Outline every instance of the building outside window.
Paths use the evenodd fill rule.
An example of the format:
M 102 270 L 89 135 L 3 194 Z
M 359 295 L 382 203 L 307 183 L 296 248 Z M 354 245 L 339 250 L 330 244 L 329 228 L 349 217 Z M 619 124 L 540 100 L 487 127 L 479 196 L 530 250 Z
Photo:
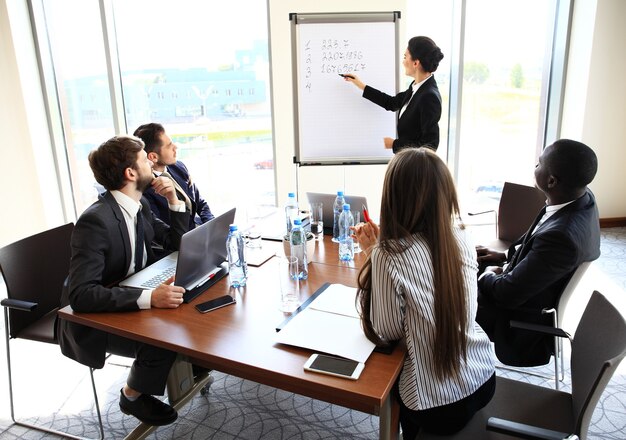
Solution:
M 193 179 L 214 212 L 219 213 L 237 204 L 245 204 L 249 200 L 272 205 L 276 202 L 273 170 L 258 170 L 254 163 L 273 158 L 270 104 L 266 4 L 253 0 L 236 0 L 226 3 L 189 0 L 178 2 L 143 0 L 125 1 L 109 0 L 113 14 L 105 19 L 113 20 L 114 38 L 119 64 L 111 70 L 119 72 L 124 112 L 125 132 L 132 133 L 139 125 L 149 122 L 160 122 L 178 146 L 178 156 L 189 168 Z M 99 3 L 95 0 L 44 0 L 45 25 L 51 48 L 75 203 L 78 215 L 95 199 L 99 190 L 87 162 L 87 153 L 115 134 L 110 94 L 112 85 L 108 78 Z M 241 91 L 243 87 L 254 92 L 249 94 L 229 92 L 234 89 Z M 235 12 L 237 16 L 234 20 L 224 19 Z

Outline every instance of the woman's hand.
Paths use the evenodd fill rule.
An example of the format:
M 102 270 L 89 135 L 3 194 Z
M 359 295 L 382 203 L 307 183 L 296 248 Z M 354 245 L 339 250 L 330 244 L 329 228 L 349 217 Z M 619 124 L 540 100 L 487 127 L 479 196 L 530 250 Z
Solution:
M 348 73 L 343 75 L 343 77 L 345 81 L 350 82 L 356 85 L 360 90 L 364 90 L 365 86 L 365 84 L 353 73 Z
M 371 247 L 377 243 L 380 232 L 379 227 L 371 220 L 366 223 L 360 223 L 355 226 L 351 228 L 354 232 L 353 237 L 359 244 L 362 249 L 369 253 L 371 249 Z

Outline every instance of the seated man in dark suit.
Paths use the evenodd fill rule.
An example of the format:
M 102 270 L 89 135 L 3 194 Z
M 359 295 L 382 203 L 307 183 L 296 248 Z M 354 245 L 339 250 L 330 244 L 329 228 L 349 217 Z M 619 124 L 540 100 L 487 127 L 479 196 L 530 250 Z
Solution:
M 186 203 L 187 208 L 190 212 L 190 219 L 189 230 L 193 229 L 197 225 L 202 224 L 214 218 L 207 203 L 200 195 L 197 186 L 192 182 L 186 166 L 181 162 L 176 160 L 177 147 L 166 133 L 163 126 L 157 123 L 149 123 L 140 126 L 135 130 L 134 135 L 142 139 L 145 145 L 145 149 L 149 160 L 153 162 L 153 171 L 156 176 L 162 175 L 171 178 L 174 182 L 178 197 L 182 201 Z M 149 187 L 144 195 L 149 202 L 153 213 L 164 222 L 169 223 L 167 202 Z
M 71 242 L 72 253 L 69 276 L 60 301 L 63 306 L 70 304 L 75 312 L 123 312 L 154 308 L 177 308 L 183 301 L 184 288 L 172 285 L 173 277 L 153 290 L 117 287 L 118 282 L 156 260 L 149 244 L 154 240 L 170 250 L 178 249 L 181 237 L 188 229 L 189 215 L 184 204 L 178 200 L 172 181 L 164 177 L 154 178 L 152 171 L 152 162 L 148 160 L 141 139 L 128 136 L 117 136 L 105 142 L 89 154 L 89 162 L 96 180 L 108 190 L 79 217 L 73 232 Z M 150 425 L 163 425 L 171 423 L 177 418 L 177 410 L 151 395 L 163 395 L 169 371 L 176 357 L 176 353 L 60 319 L 56 325 L 63 354 L 91 368 L 103 368 L 106 353 L 135 358 L 125 385 L 121 390 L 119 404 L 123 413 L 129 414 Z M 170 226 L 155 218 L 142 194 L 149 187 L 166 200 L 170 210 Z
M 488 267 L 478 280 L 479 294 L 479 307 L 476 320 L 494 342 L 496 354 L 500 361 L 508 365 L 523 366 L 534 366 L 548 364 L 553 348 L 553 338 L 538 335 L 530 331 L 510 328 L 510 320 L 516 320 L 540 324 L 551 325 L 551 315 L 541 314 L 541 309 L 555 307 L 562 291 L 580 263 L 597 259 L 600 254 L 600 240 L 599 217 L 594 196 L 587 186 L 594 179 L 597 169 L 597 159 L 595 153 L 586 145 L 576 141 L 562 139 L 545 148 L 535 169 L 536 186 L 543 191 L 547 199 L 547 206 L 541 211 L 528 231 L 508 250 L 508 257 L 503 253 L 477 246 L 479 263 L 494 263 L 499 265 Z

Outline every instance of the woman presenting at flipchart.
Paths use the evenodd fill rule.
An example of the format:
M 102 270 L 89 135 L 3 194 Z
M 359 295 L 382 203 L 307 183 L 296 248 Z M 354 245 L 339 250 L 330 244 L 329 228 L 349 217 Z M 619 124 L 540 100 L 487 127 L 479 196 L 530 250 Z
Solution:
M 436 151 L 439 143 L 439 129 L 438 124 L 441 114 L 441 97 L 433 73 L 437 70 L 439 63 L 444 55 L 432 39 L 424 36 L 418 36 L 410 39 L 404 55 L 403 64 L 406 75 L 415 79 L 407 90 L 394 96 L 388 95 L 364 83 L 353 73 L 342 75 L 346 81 L 354 83 L 359 89 L 363 90 L 363 97 L 389 111 L 398 111 L 397 130 L 398 139 L 384 137 L 385 148 L 390 149 L 395 153 L 409 146 L 416 147 L 427 146 Z

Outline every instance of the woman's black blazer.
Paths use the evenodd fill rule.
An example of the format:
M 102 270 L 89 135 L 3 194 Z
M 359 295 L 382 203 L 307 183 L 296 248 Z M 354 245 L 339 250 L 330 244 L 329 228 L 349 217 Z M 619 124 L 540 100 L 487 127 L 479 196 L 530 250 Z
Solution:
M 363 97 L 384 108 L 389 111 L 399 111 L 407 100 L 411 99 L 407 108 L 397 120 L 397 138 L 393 143 L 394 154 L 409 146 L 417 147 L 426 146 L 436 150 L 439 143 L 439 129 L 438 124 L 442 110 L 441 97 L 434 76 L 430 76 L 419 88 L 411 100 L 412 84 L 404 91 L 395 96 L 391 96 L 369 86 L 366 86 L 363 92 Z

